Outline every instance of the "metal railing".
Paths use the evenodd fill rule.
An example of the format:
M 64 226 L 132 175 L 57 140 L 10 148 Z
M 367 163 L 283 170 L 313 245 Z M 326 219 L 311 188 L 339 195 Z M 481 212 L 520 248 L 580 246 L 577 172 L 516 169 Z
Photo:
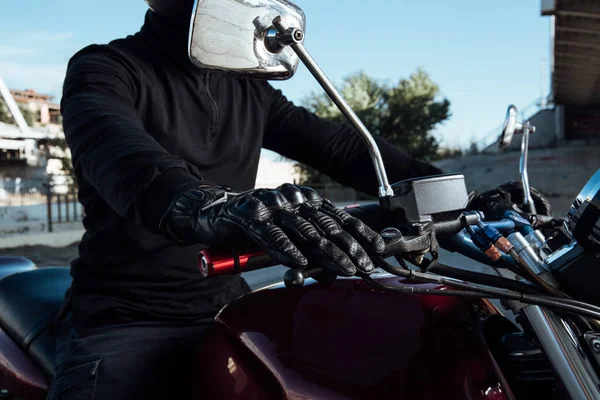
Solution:
M 22 192 L 18 193 L 10 193 L 4 194 L 0 200 L 0 208 L 7 207 L 20 207 L 29 205 L 44 204 L 47 197 L 45 193 L 41 192 Z
M 32 232 L 55 232 L 59 230 L 72 229 L 71 223 L 79 222 L 83 219 L 84 211 L 82 206 L 78 201 L 76 194 L 77 190 L 76 186 L 67 182 L 59 182 L 59 184 L 50 184 L 53 180 L 47 178 L 26 178 L 22 180 L 11 178 L 0 178 L 0 236 Z
M 56 224 L 81 221 L 85 214 L 83 207 L 79 202 L 77 198 L 76 186 L 70 186 L 68 191 L 65 193 L 55 193 L 52 189 L 52 185 L 45 185 L 46 191 L 47 222 L 48 232 L 53 232 L 55 223 Z

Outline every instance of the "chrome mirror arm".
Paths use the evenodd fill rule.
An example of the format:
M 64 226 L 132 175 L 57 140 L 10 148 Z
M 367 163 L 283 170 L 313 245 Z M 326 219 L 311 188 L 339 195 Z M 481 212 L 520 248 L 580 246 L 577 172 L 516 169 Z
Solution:
M 517 120 L 518 116 L 518 109 L 513 105 L 509 105 L 499 140 L 500 149 L 503 150 L 509 147 L 512 141 L 514 134 L 523 134 L 521 146 L 521 154 L 519 167 L 520 175 L 524 193 L 523 200 L 524 211 L 531 214 L 536 214 L 536 208 L 532 197 L 529 183 L 527 167 L 528 160 L 529 134 L 535 132 L 535 127 L 528 122 L 522 123 Z
M 321 86 L 344 115 L 359 133 L 366 144 L 374 166 L 378 183 L 378 196 L 380 199 L 393 196 L 394 192 L 390 185 L 380 151 L 375 140 L 363 123 L 337 90 L 303 45 L 304 35 L 303 30 L 296 28 L 289 28 L 283 21 L 281 17 L 277 17 L 273 20 L 273 24 L 279 33 L 277 42 L 274 41 L 272 35 L 268 36 L 267 48 L 271 44 L 272 52 L 281 51 L 280 46 L 290 46 Z M 255 22 L 256 27 L 260 26 L 257 20 Z
M 536 208 L 532 197 L 529 183 L 527 167 L 528 161 L 529 134 L 535 132 L 535 127 L 527 122 L 522 125 L 523 137 L 521 147 L 520 172 L 524 193 L 524 199 L 523 204 L 526 209 L 524 211 L 531 214 L 536 214 Z

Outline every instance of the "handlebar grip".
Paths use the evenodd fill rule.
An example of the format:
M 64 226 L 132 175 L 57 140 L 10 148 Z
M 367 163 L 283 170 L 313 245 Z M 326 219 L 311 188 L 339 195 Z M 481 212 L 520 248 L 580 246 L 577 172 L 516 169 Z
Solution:
M 221 275 L 245 272 L 274 266 L 279 264 L 263 251 L 246 254 L 236 254 L 234 251 L 226 249 L 207 249 L 200 252 L 198 256 L 198 266 L 203 277 L 208 278 Z M 379 204 L 372 204 L 364 205 L 355 204 L 344 207 L 345 211 L 369 224 L 378 222 L 379 214 Z
M 280 264 L 272 258 L 265 252 L 257 252 L 249 254 L 237 254 L 231 250 L 215 249 L 207 249 L 200 251 L 198 259 L 198 263 L 201 273 L 204 278 L 210 278 L 222 275 L 240 273 L 266 268 Z M 399 246 L 395 245 L 387 246 L 382 256 L 394 250 Z
M 240 273 L 259 269 L 277 265 L 278 263 L 274 260 L 264 251 L 246 254 L 236 254 L 232 250 L 214 249 L 207 249 L 200 252 L 198 258 L 198 263 L 200 271 L 203 277 L 208 278 L 228 274 Z
M 207 249 L 201 251 L 198 258 L 199 268 L 203 277 L 210 278 L 222 275 L 240 273 L 266 268 L 280 264 L 272 258 L 265 252 L 257 252 L 249 254 L 237 254 L 231 250 L 215 249 Z M 382 255 L 384 256 L 388 253 L 392 252 L 398 248 L 403 248 L 406 242 L 400 241 L 388 245 Z

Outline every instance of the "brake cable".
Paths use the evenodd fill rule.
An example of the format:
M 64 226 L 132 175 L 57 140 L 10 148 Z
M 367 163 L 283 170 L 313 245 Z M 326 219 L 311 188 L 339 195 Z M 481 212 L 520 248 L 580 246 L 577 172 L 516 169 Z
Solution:
M 410 270 L 404 270 L 394 266 L 386 262 L 380 258 L 374 260 L 384 269 L 392 267 L 389 272 L 394 275 L 423 282 L 440 284 L 458 288 L 463 290 L 449 290 L 426 288 L 410 286 L 399 286 L 389 285 L 379 282 L 368 276 L 362 276 L 363 280 L 370 285 L 380 290 L 410 294 L 417 294 L 447 296 L 455 296 L 473 298 L 489 298 L 509 300 L 514 300 L 528 304 L 542 306 L 580 315 L 595 319 L 600 319 L 600 307 L 595 306 L 574 300 L 544 296 L 532 295 L 506 290 L 483 287 L 476 285 L 449 279 L 444 277 L 429 273 Z
M 410 279 L 421 280 L 411 270 L 407 271 L 399 269 L 380 257 L 374 259 L 381 268 L 392 274 Z M 558 300 L 562 303 L 567 304 L 571 304 L 578 307 L 582 306 L 598 312 L 600 312 L 600 307 L 587 303 L 575 300 L 570 297 L 550 296 L 535 292 L 530 294 L 536 295 L 540 298 Z M 464 271 L 467 275 L 482 276 L 491 278 L 501 284 L 511 283 L 514 285 L 525 286 L 525 289 L 531 291 L 537 288 L 534 286 L 530 286 L 526 284 L 501 277 L 497 277 L 485 274 L 476 273 L 471 271 Z M 425 259 L 424 263 L 436 264 L 427 266 L 434 269 L 438 266 L 454 270 L 463 271 L 442 264 L 437 261 Z M 471 290 L 475 288 L 486 289 L 465 282 L 455 281 L 460 278 L 448 277 L 453 279 L 444 284 L 458 286 L 456 283 L 460 283 L 469 285 Z M 432 278 L 436 280 L 445 276 L 444 275 L 433 272 Z M 502 287 L 499 285 L 503 289 L 507 289 L 511 291 L 509 292 L 523 294 L 516 290 L 507 287 Z M 418 275 L 427 275 L 427 273 L 417 272 Z M 468 279 L 462 279 L 464 281 Z M 437 281 L 432 283 L 438 283 Z
M 419 266 L 427 272 L 446 277 L 467 281 L 486 286 L 495 287 L 533 294 L 543 294 L 535 286 L 498 276 L 459 269 L 448 266 L 434 260 L 424 259 L 423 263 Z M 394 257 L 403 269 L 400 269 L 380 257 L 373 258 L 377 265 L 387 272 L 391 274 L 403 277 L 411 277 L 407 272 L 409 268 L 405 260 L 398 256 Z

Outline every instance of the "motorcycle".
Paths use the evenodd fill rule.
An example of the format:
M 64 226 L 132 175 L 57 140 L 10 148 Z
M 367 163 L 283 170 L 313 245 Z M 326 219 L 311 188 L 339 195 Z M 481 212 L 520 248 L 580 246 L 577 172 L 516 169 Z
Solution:
M 379 182 L 379 204 L 349 206 L 345 209 L 379 231 L 387 244 L 383 254 L 372 258 L 378 269 L 369 276 L 341 277 L 316 265 L 304 270 L 287 270 L 281 282 L 255 291 L 221 309 L 194 363 L 195 389 L 190 398 L 233 399 L 466 399 L 504 400 L 539 397 L 547 399 L 600 399 L 600 295 L 596 289 L 600 251 L 600 170 L 588 181 L 568 211 L 561 226 L 546 236 L 541 232 L 527 177 L 527 141 L 536 128 L 518 120 L 515 106 L 509 106 L 499 145 L 505 149 L 516 134 L 522 134 L 521 176 L 524 196 L 518 210 L 506 209 L 499 220 L 490 220 L 480 211 L 468 209 L 469 197 L 463 175 L 453 174 L 407 180 L 390 185 L 375 141 L 303 46 L 305 17 L 301 9 L 286 0 L 197 0 L 191 24 L 190 59 L 199 66 L 253 78 L 289 79 L 302 61 L 366 141 Z M 38 268 L 26 258 L 0 258 L 0 399 L 43 399 L 54 371 L 54 340 L 50 328 L 71 282 L 68 267 Z M 241 249 L 208 249 L 199 254 L 197 265 L 206 278 L 267 268 L 277 264 L 265 253 Z M 440 247 L 493 267 L 495 275 L 450 267 L 439 262 Z M 69 378 L 73 386 L 88 378 L 80 375 Z

